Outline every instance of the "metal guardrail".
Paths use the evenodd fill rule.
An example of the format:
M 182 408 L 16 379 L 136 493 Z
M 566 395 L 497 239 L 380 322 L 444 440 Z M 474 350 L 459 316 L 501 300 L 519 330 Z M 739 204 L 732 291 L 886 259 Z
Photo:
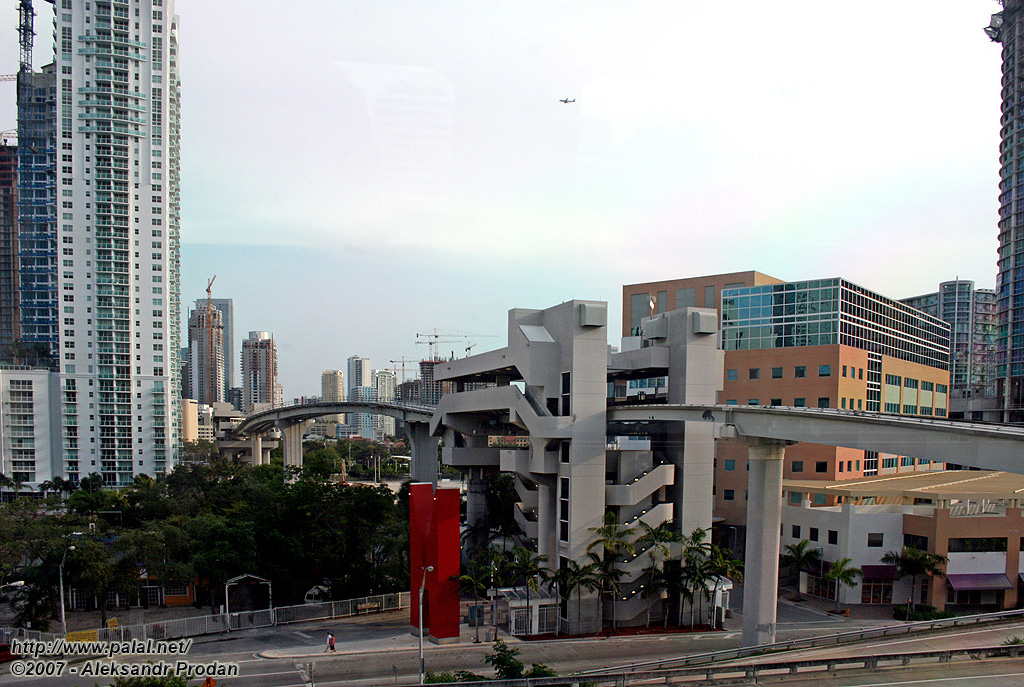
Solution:
M 705 685 L 716 680 L 727 680 L 733 685 L 738 677 L 752 681 L 769 673 L 777 676 L 798 674 L 831 673 L 840 668 L 876 670 L 880 668 L 910 665 L 915 662 L 936 661 L 943 664 L 960 657 L 1001 657 L 1018 658 L 1024 651 L 1023 645 L 1001 645 L 1001 646 L 864 656 L 799 660 L 782 662 L 689 668 L 631 673 L 618 673 L 595 676 L 584 673 L 555 677 L 489 681 L 487 687 L 538 687 L 550 685 L 565 685 L 594 687 L 609 686 L 622 687 L 635 683 L 676 685 L 688 682 Z M 452 687 L 467 683 L 437 683 L 439 687 Z
M 665 659 L 628 664 L 582 672 L 581 675 L 599 675 L 612 673 L 628 673 L 640 669 L 649 669 L 674 665 L 689 666 L 701 663 L 742 658 L 772 652 L 814 647 L 898 634 L 908 634 L 915 631 L 921 631 L 986 622 L 995 622 L 1012 618 L 1024 618 L 1024 608 L 1000 612 L 905 623 L 792 640 L 753 647 L 743 647 Z
M 401 592 L 323 603 L 280 607 L 264 610 L 233 612 L 229 614 L 218 614 L 91 630 L 96 632 L 95 642 L 121 642 L 136 639 L 174 639 L 278 625 L 287 623 L 340 618 L 402 609 L 410 607 L 410 592 Z M 0 628 L 0 641 L 9 642 L 12 637 L 45 641 L 52 641 L 63 638 L 61 634 L 35 631 L 18 628 Z

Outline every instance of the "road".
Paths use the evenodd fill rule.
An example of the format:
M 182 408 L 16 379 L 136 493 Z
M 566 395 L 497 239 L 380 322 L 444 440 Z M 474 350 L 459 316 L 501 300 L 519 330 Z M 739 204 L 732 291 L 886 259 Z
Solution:
M 232 666 L 238 674 L 219 678 L 217 687 L 307 687 L 311 681 L 318 687 L 414 684 L 418 681 L 417 638 L 409 632 L 406 613 L 396 613 L 326 622 L 310 622 L 196 639 L 185 659 L 193 664 Z M 521 642 L 510 638 L 525 664 L 540 662 L 564 673 L 737 647 L 740 633 L 727 632 Z M 957 628 L 955 632 L 918 636 L 898 636 L 872 640 L 853 646 L 808 649 L 794 653 L 801 658 L 892 653 L 1002 644 L 1008 637 L 1024 636 L 1024 622 L 990 628 Z M 931 666 L 916 666 L 907 671 L 827 677 L 821 675 L 785 684 L 844 685 L 882 685 L 898 678 L 906 684 L 967 685 L 963 677 L 971 676 L 970 685 L 1022 685 L 1018 661 L 991 662 L 993 666 L 1004 665 L 981 681 L 985 662 L 950 663 L 940 669 L 935 678 L 925 678 Z M 489 643 L 473 644 L 473 631 L 465 628 L 461 644 L 441 646 L 425 644 L 426 669 L 436 672 L 463 669 L 490 675 L 482 657 L 492 649 Z M 113 677 L 81 676 L 85 661 L 67 665 L 60 677 L 15 676 L 10 673 L 12 663 L 0 668 L 0 684 L 21 687 L 87 687 L 111 685 Z M 779 639 L 805 637 L 852 629 L 851 623 L 803 609 L 797 609 L 803 622 L 788 620 L 780 624 Z M 120 656 L 93 662 L 93 666 L 115 663 L 125 666 L 146 662 L 143 657 Z M 326 632 L 336 633 L 338 654 L 324 654 Z M 778 661 L 789 653 L 772 655 L 771 660 Z M 155 659 L 173 661 L 175 657 L 163 656 Z

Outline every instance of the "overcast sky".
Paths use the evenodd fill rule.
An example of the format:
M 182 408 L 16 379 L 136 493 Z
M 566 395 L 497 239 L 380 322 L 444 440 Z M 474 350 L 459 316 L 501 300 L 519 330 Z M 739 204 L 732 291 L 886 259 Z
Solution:
M 545 307 L 573 298 L 608 300 L 611 343 L 617 343 L 622 284 L 752 269 L 788 280 L 841 276 L 896 299 L 929 291 L 957 276 L 994 288 L 997 240 L 1000 48 L 981 32 L 1000 5 L 990 0 L 862 0 L 857 3 L 657 0 L 601 1 L 312 0 L 298 5 L 258 0 L 178 0 L 182 84 L 182 302 L 203 298 L 208 278 L 217 275 L 213 296 L 234 299 L 237 339 L 254 329 L 275 334 L 285 398 L 318 394 L 321 369 L 343 368 L 349 355 L 369 356 L 374 367 L 395 367 L 389 360 L 426 357 L 415 334 L 441 329 L 476 333 L 474 353 L 505 344 L 508 308 Z M 17 9 L 0 11 L 0 74 L 17 71 Z M 50 61 L 50 6 L 38 0 L 36 65 Z M 14 83 L 0 83 L 0 131 L 15 128 Z M 464 355 L 467 342 L 441 344 L 442 353 Z

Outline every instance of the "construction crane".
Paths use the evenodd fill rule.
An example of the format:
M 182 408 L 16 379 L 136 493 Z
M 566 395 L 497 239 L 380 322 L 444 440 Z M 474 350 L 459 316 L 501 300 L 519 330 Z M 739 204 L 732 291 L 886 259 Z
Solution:
M 34 18 L 36 14 L 32 5 L 32 0 L 19 0 L 19 23 L 18 27 L 20 52 L 19 65 L 21 72 L 31 72 L 34 37 Z M 46 0 L 50 5 L 54 4 L 55 0 Z
M 417 338 L 423 338 L 427 340 L 423 341 L 416 341 L 417 344 L 428 344 L 428 360 L 438 360 L 438 352 L 437 348 L 438 344 L 447 343 L 460 343 L 459 339 L 480 338 L 491 338 L 495 335 L 487 335 L 464 332 L 439 330 L 435 328 L 432 332 L 426 333 L 416 333 Z M 476 344 L 471 344 L 467 349 L 467 355 L 470 348 Z
M 207 305 L 206 320 L 208 339 L 207 337 L 208 379 L 208 388 L 209 394 L 207 399 L 212 408 L 216 398 L 216 352 L 214 344 L 214 337 L 212 293 L 212 286 L 216 278 L 216 274 L 209 281 L 206 289 L 207 295 Z
M 403 357 L 397 360 L 391 360 L 388 362 L 395 363 L 401 363 L 401 372 L 402 378 L 401 382 L 403 385 L 406 381 L 406 362 L 417 362 L 412 359 L 408 359 L 403 356 Z M 397 369 L 395 371 L 397 374 Z

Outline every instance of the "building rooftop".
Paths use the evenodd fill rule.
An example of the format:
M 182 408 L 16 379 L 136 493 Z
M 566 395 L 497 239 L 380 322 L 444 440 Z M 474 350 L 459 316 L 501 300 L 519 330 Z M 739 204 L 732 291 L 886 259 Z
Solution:
M 1020 498 L 1024 490 L 1024 475 L 997 471 L 959 470 L 947 470 L 896 474 L 842 481 L 784 480 L 784 491 L 822 493 L 853 499 L 869 497 L 892 499 L 898 498 L 957 499 L 988 498 Z

